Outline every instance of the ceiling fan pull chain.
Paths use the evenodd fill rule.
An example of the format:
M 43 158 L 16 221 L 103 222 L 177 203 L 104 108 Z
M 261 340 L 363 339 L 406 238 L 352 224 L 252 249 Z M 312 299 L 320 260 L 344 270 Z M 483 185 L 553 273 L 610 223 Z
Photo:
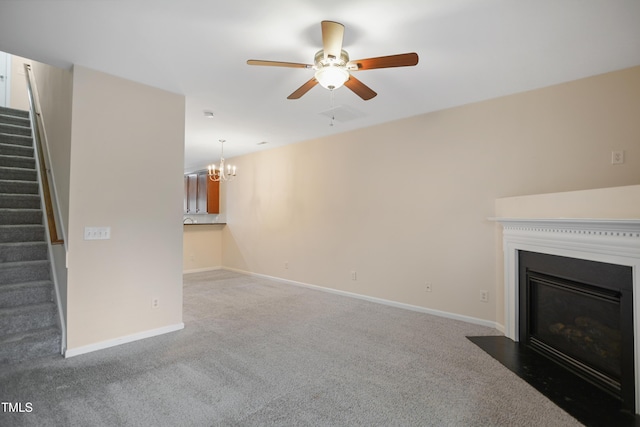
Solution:
M 332 89 L 330 92 L 330 110 L 333 111 L 334 105 L 334 92 Z M 334 121 L 335 117 L 333 113 L 331 116 L 331 120 L 329 126 L 332 127 L 334 126 Z

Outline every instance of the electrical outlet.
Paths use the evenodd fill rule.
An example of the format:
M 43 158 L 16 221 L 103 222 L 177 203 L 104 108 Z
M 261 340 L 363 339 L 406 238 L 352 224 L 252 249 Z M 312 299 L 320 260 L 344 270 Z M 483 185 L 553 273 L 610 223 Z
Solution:
M 156 297 L 152 298 L 152 302 L 151 305 L 153 309 L 157 309 L 159 306 L 159 298 L 154 298 Z
M 356 281 L 357 279 L 357 275 L 356 271 L 351 271 L 351 279 L 352 281 Z
M 480 293 L 480 301 L 483 302 L 488 302 L 489 295 L 489 291 L 485 290 L 482 290 Z
M 624 151 L 612 151 L 611 154 L 611 164 L 623 164 L 624 162 Z
M 426 283 L 425 287 L 425 291 L 428 292 L 432 292 L 432 284 L 430 283 Z

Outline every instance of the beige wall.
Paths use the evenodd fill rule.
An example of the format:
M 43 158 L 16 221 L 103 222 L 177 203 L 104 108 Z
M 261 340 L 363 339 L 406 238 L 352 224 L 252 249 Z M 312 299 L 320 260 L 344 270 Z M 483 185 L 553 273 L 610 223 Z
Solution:
M 495 199 L 502 197 L 638 184 L 640 176 L 640 67 L 420 116 L 334 136 L 234 158 L 242 174 L 227 186 L 226 210 L 228 226 L 223 230 L 223 266 L 493 321 L 503 317 L 496 256 L 497 237 L 494 224 L 486 219 L 493 216 Z M 611 150 L 625 150 L 626 164 L 610 165 Z M 480 302 L 480 290 L 490 290 L 489 303 Z M 425 292 L 425 282 L 432 283 L 433 292 Z M 357 281 L 351 281 L 350 272 L 357 271 Z
M 183 228 L 183 272 L 187 273 L 222 268 L 222 230 L 225 225 L 185 225 Z
M 14 55 L 11 55 L 11 77 L 10 98 L 9 107 L 24 110 L 29 110 L 29 104 L 25 74 L 24 64 L 31 64 L 31 60 Z
M 69 253 L 68 286 L 68 349 L 72 350 L 149 331 L 172 327 L 182 323 L 182 188 L 184 136 L 184 97 L 75 65 L 73 72 L 73 97 L 71 143 L 68 247 Z M 111 240 L 83 241 L 84 226 L 111 226 Z M 152 298 L 159 298 L 159 308 L 152 309 Z

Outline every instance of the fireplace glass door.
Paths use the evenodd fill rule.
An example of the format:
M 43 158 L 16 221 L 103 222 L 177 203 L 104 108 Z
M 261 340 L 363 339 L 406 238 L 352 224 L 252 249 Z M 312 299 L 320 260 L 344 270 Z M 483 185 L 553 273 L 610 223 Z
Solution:
M 633 288 L 631 267 L 519 250 L 519 328 L 520 342 L 620 399 L 625 407 L 633 409 L 635 404 L 633 313 Z
M 622 339 L 620 327 L 620 296 L 618 292 L 595 288 L 569 281 L 534 273 L 528 276 L 530 295 L 530 314 L 529 337 L 531 346 L 549 352 L 551 356 L 560 358 L 579 370 L 588 370 L 607 385 L 619 391 L 620 387 Z

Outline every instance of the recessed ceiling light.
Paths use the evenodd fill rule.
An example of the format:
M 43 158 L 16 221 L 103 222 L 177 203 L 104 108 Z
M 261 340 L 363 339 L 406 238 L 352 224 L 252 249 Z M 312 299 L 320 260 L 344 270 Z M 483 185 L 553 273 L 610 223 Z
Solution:
M 204 116 L 207 118 L 212 118 L 214 117 L 214 113 L 210 111 L 204 111 Z
M 258 143 L 256 144 L 258 145 L 263 145 L 268 144 L 268 141 L 262 141 Z

